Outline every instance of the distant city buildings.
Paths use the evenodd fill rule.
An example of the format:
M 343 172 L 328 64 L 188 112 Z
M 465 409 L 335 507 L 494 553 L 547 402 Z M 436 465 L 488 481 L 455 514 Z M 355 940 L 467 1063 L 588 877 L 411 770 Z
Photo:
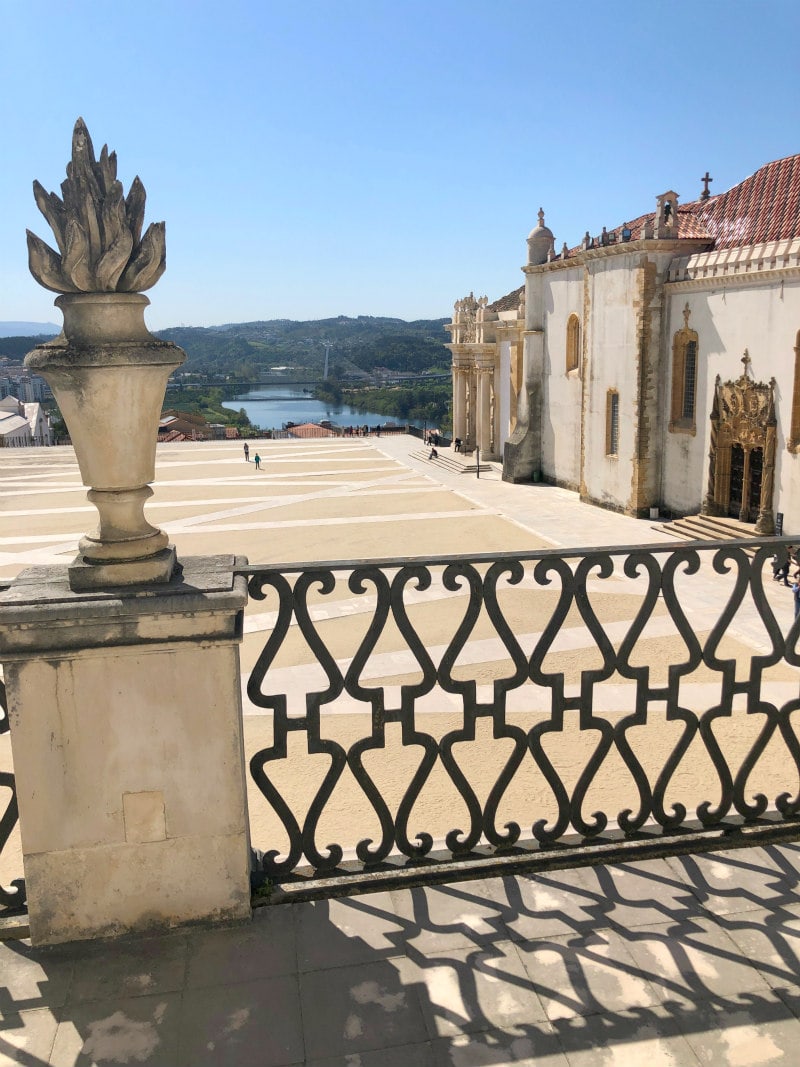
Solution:
M 53 399 L 49 386 L 41 376 L 31 373 L 21 364 L 13 363 L 7 359 L 0 357 L 0 447 L 15 447 L 48 446 L 55 443 L 49 417 L 44 409 L 44 402 Z
M 42 405 L 38 401 L 24 403 L 13 396 L 5 396 L 0 401 L 0 447 L 28 447 L 33 445 L 48 446 L 54 443 L 52 431 L 48 417 Z
M 0 358 L 0 399 L 10 396 L 26 403 L 36 402 L 41 403 L 53 399 L 52 393 L 44 378 L 30 372 L 21 364 L 12 363 L 8 360 Z
M 164 410 L 159 421 L 158 436 L 158 442 L 196 441 L 213 439 L 217 437 L 225 438 L 224 427 L 219 427 L 223 433 L 216 433 L 218 427 L 211 425 L 202 415 L 185 412 L 173 409 Z

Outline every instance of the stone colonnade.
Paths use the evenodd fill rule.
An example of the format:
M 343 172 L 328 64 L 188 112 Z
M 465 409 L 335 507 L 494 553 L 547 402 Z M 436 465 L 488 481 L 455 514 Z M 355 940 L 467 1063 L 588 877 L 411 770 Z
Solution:
M 460 345 L 452 344 L 451 349 L 453 353 L 453 437 L 462 439 L 465 449 L 472 450 L 477 447 L 486 458 L 500 458 L 500 373 L 494 344 L 478 344 Z

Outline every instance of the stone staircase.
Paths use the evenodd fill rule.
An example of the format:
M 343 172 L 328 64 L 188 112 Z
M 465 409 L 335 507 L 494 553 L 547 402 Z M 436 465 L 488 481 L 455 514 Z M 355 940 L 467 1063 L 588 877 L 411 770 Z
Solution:
M 653 526 L 654 529 L 683 540 L 728 540 L 751 539 L 756 536 L 754 524 L 744 523 L 732 518 L 699 514 L 687 516 L 667 523 Z
M 470 462 L 468 457 L 459 453 L 453 453 L 445 448 L 438 450 L 438 458 L 428 461 L 432 464 L 457 474 L 478 473 L 478 467 L 475 462 Z M 430 447 L 416 450 L 410 453 L 411 458 L 427 461 L 430 454 Z M 494 468 L 488 463 L 480 462 L 480 472 L 489 472 Z

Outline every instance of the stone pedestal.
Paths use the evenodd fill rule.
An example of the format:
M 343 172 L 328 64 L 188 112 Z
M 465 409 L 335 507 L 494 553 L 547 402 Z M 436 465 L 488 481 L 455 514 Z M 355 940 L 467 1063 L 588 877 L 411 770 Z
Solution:
M 200 921 L 244 918 L 250 915 L 249 846 L 238 651 L 247 583 L 232 571 L 246 560 L 222 556 L 184 559 L 183 574 L 165 585 L 81 593 L 72 592 L 65 567 L 35 567 L 24 572 L 0 598 L 0 656 L 5 670 L 32 940 L 41 945 Z

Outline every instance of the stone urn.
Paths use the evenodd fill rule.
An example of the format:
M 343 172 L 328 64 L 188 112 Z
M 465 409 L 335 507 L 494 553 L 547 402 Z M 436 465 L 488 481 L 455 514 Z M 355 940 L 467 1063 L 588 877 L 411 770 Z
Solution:
M 84 536 L 79 543 L 80 558 L 69 568 L 70 584 L 76 590 L 170 580 L 177 560 L 166 533 L 149 524 L 144 514 L 144 505 L 152 495 L 158 427 L 168 377 L 187 358 L 181 349 L 150 334 L 144 323 L 144 311 L 150 302 L 142 293 L 66 293 L 55 300 L 65 319 L 61 336 L 32 350 L 24 364 L 47 380 L 68 428 L 84 484 L 91 488 L 87 498 L 99 509 L 98 531 Z
M 169 581 L 178 563 L 165 533 L 150 524 L 144 516 L 144 505 L 152 494 L 158 426 L 168 377 L 187 358 L 181 349 L 150 334 L 143 319 L 149 300 L 140 291 L 152 287 L 166 268 L 165 223 L 151 223 L 143 235 L 145 188 L 136 176 L 126 197 L 116 176 L 116 156 L 104 146 L 98 161 L 87 129 L 81 118 L 73 130 L 72 155 L 61 190 L 63 199 L 34 182 L 35 201 L 54 233 L 58 252 L 28 230 L 29 267 L 37 282 L 60 294 L 55 302 L 65 316 L 62 335 L 36 348 L 25 358 L 25 366 L 43 376 L 50 385 L 70 433 L 84 484 L 90 487 L 88 498 L 99 509 L 99 529 L 79 540 L 80 555 L 69 569 L 70 586 L 77 591 Z

